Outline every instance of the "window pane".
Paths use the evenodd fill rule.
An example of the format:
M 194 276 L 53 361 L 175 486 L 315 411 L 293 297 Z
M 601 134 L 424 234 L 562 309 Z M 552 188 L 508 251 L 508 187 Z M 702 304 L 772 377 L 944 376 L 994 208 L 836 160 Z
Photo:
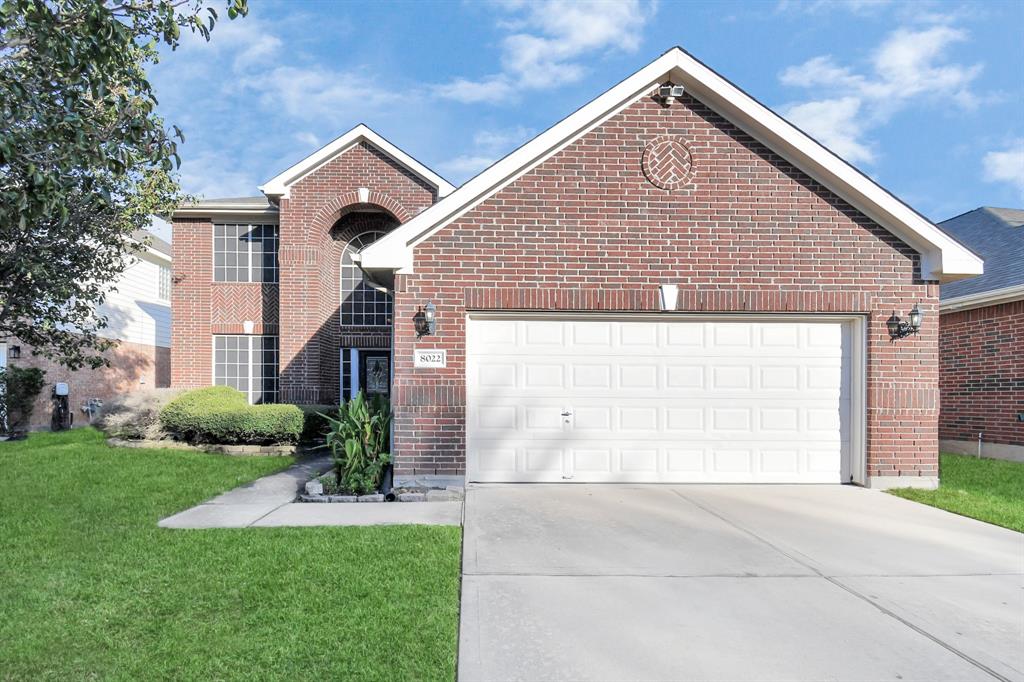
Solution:
M 273 225 L 253 225 L 228 223 L 214 225 L 214 281 L 241 282 L 277 281 L 277 261 L 278 227 Z
M 363 233 L 352 239 L 346 246 L 343 252 L 341 264 L 341 279 L 340 286 L 341 292 L 340 321 L 341 325 L 368 326 L 385 326 L 390 324 L 391 312 L 391 297 L 368 284 L 365 280 L 362 272 L 352 260 L 352 255 L 382 236 L 384 232 L 375 230 Z

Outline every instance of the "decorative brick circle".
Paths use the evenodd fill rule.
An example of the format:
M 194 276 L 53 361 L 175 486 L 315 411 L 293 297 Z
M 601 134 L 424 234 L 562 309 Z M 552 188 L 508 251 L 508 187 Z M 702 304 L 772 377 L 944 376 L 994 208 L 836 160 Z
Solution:
M 646 146 L 643 153 L 642 166 L 644 174 L 651 183 L 660 188 L 668 190 L 675 190 L 686 186 L 692 179 L 694 171 L 694 166 L 691 152 L 687 145 L 678 136 L 665 135 L 654 138 Z

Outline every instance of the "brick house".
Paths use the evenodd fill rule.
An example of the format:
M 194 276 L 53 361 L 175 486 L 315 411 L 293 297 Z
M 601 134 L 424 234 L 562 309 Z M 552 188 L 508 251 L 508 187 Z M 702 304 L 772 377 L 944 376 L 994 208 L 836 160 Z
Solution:
M 675 47 L 457 189 L 362 125 L 261 186 L 263 197 L 209 201 L 180 209 L 174 217 L 175 262 L 173 380 L 175 385 L 236 384 L 256 399 L 325 404 L 360 389 L 391 396 L 396 480 L 557 481 L 854 482 L 870 486 L 936 485 L 938 436 L 938 285 L 982 272 L 981 259 L 866 177 L 687 53 Z M 925 315 L 917 333 L 893 340 L 885 324 L 893 313 L 904 316 L 916 305 Z
M 29 428 L 36 430 L 51 428 L 53 408 L 52 395 L 55 383 L 68 383 L 68 400 L 74 426 L 87 425 L 94 411 L 87 409 L 90 404 L 96 405 L 128 392 L 169 386 L 171 378 L 170 362 L 171 322 L 171 245 L 143 229 L 133 235 L 140 247 L 132 261 L 113 284 L 98 312 L 107 318 L 108 326 L 99 332 L 100 336 L 118 341 L 117 345 L 105 353 L 110 365 L 96 369 L 84 368 L 73 371 L 56 362 L 32 354 L 30 347 L 16 339 L 0 339 L 0 366 L 38 367 L 46 371 L 44 388 L 36 401 Z
M 985 259 L 985 273 L 980 277 L 944 284 L 940 288 L 940 390 L 941 404 L 939 428 L 940 450 L 977 455 L 980 446 L 983 455 L 1024 461 L 1024 210 L 982 207 L 940 223 L 940 227 Z

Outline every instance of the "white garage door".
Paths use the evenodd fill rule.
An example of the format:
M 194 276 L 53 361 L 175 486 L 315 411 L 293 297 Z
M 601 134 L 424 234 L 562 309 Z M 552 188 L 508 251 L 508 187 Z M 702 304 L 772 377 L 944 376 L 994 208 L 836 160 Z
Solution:
M 469 481 L 673 482 L 839 482 L 849 479 L 851 418 L 850 323 L 828 321 L 676 318 L 672 321 L 613 319 L 490 319 L 467 319 L 467 464 Z

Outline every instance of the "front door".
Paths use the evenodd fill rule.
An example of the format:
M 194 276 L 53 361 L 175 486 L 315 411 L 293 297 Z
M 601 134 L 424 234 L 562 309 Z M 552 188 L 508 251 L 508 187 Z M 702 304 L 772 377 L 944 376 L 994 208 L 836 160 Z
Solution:
M 364 350 L 359 352 L 359 362 L 360 380 L 359 384 L 365 392 L 368 399 L 378 394 L 388 399 L 390 392 L 390 351 Z

